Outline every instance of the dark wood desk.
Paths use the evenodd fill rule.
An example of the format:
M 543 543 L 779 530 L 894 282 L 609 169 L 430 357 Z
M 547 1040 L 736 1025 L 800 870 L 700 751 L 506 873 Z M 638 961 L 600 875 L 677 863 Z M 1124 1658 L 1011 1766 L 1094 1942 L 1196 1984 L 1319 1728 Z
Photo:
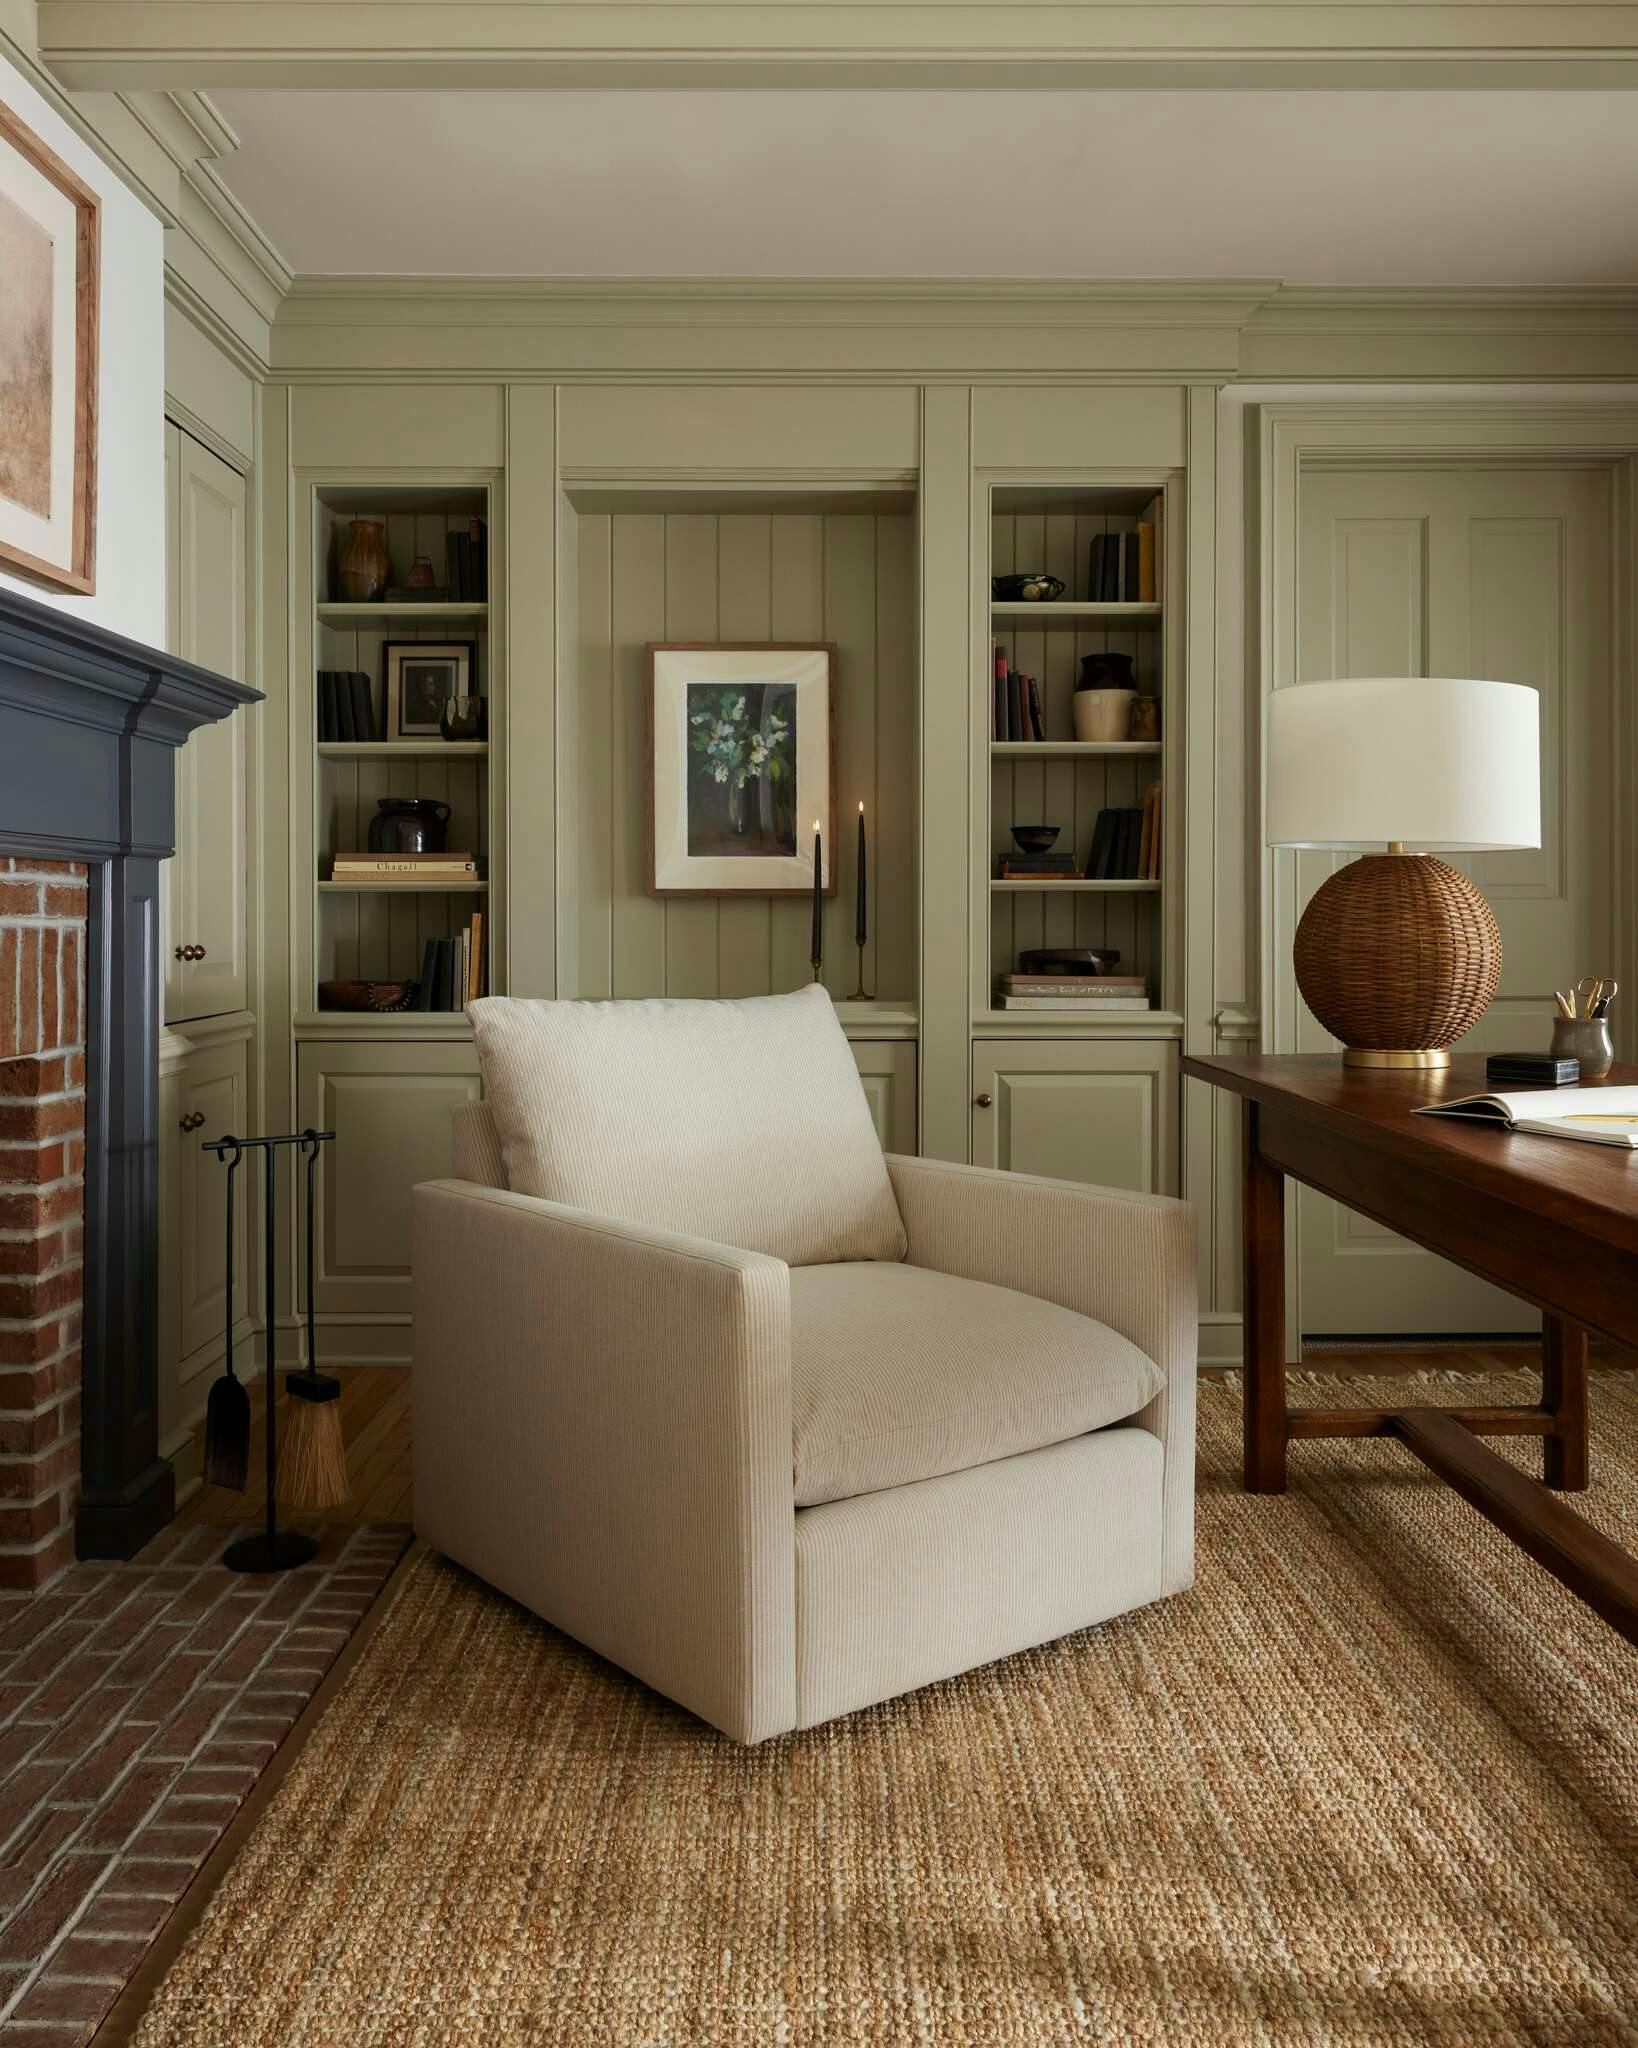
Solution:
M 1183 1059 L 1183 1073 L 1242 1097 L 1244 1152 L 1245 1483 L 1252 1492 L 1284 1491 L 1290 1443 L 1320 1437 L 1392 1435 L 1624 1633 L 1638 1643 L 1638 1563 L 1553 1495 L 1587 1486 L 1587 1332 L 1638 1348 L 1638 1153 L 1413 1115 L 1425 1103 L 1486 1090 L 1482 1058 L 1458 1059 L 1443 1073 L 1346 1070 L 1334 1055 Z M 1284 1179 L 1299 1180 L 1543 1310 L 1543 1391 L 1538 1405 L 1471 1408 L 1291 1409 L 1287 1403 L 1285 1357 Z M 1543 1486 L 1527 1477 L 1479 1440 L 1486 1435 L 1534 1435 L 1543 1438 Z M 1616 1067 L 1607 1082 L 1638 1086 L 1638 1067 Z

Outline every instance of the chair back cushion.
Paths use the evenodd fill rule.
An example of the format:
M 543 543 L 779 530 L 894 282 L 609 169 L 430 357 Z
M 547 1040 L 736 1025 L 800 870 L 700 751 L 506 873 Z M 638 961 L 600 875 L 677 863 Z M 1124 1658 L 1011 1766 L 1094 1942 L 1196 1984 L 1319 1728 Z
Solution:
M 795 994 L 727 1001 L 533 1001 L 490 997 L 469 1005 L 487 1099 L 493 1111 L 509 1188 L 642 1225 L 671 1230 L 782 1258 L 792 1266 L 904 1258 L 906 1237 L 856 1066 L 828 994 L 814 985 Z

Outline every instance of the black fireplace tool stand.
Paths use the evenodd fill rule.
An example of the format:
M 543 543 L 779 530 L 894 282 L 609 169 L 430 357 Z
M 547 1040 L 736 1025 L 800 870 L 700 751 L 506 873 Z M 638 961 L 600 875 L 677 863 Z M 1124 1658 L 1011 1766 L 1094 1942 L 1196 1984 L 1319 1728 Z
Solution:
M 280 1571 L 308 1562 L 318 1551 L 315 1539 L 300 1531 L 281 1529 L 277 1526 L 276 1337 L 276 1233 L 277 1159 L 280 1149 L 297 1145 L 308 1161 L 305 1219 L 308 1269 L 308 1371 L 313 1370 L 314 1306 L 312 1296 L 314 1228 L 314 1169 L 322 1144 L 333 1140 L 336 1132 L 307 1129 L 301 1132 L 256 1138 L 229 1136 L 204 1144 L 203 1149 L 228 1161 L 228 1269 L 226 1279 L 228 1347 L 231 1359 L 233 1322 L 232 1219 L 232 1172 L 245 1152 L 261 1151 L 264 1159 L 264 1339 L 266 1516 L 264 1528 L 230 1544 L 222 1555 L 222 1564 L 247 1574 Z

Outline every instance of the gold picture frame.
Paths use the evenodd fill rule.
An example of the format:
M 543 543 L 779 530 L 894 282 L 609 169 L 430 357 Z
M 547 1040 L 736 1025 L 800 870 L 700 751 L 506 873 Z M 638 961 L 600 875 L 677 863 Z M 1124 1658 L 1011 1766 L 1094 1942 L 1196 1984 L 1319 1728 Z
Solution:
M 100 260 L 100 199 L 13 111 L 0 104 L 0 268 L 10 287 L 0 298 L 0 566 L 55 588 L 87 596 L 95 591 Z

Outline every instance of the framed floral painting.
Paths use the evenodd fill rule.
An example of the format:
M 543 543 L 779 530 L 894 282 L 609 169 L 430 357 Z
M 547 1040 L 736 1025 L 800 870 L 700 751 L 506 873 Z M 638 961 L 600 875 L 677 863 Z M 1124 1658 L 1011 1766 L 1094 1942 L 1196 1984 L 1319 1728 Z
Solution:
M 649 646 L 649 888 L 654 895 L 812 895 L 814 876 L 813 827 L 821 826 L 821 888 L 835 894 L 835 649 L 823 643 L 660 644 Z
M 81 595 L 94 591 L 99 249 L 99 200 L 16 115 L 0 104 L 0 565 Z

